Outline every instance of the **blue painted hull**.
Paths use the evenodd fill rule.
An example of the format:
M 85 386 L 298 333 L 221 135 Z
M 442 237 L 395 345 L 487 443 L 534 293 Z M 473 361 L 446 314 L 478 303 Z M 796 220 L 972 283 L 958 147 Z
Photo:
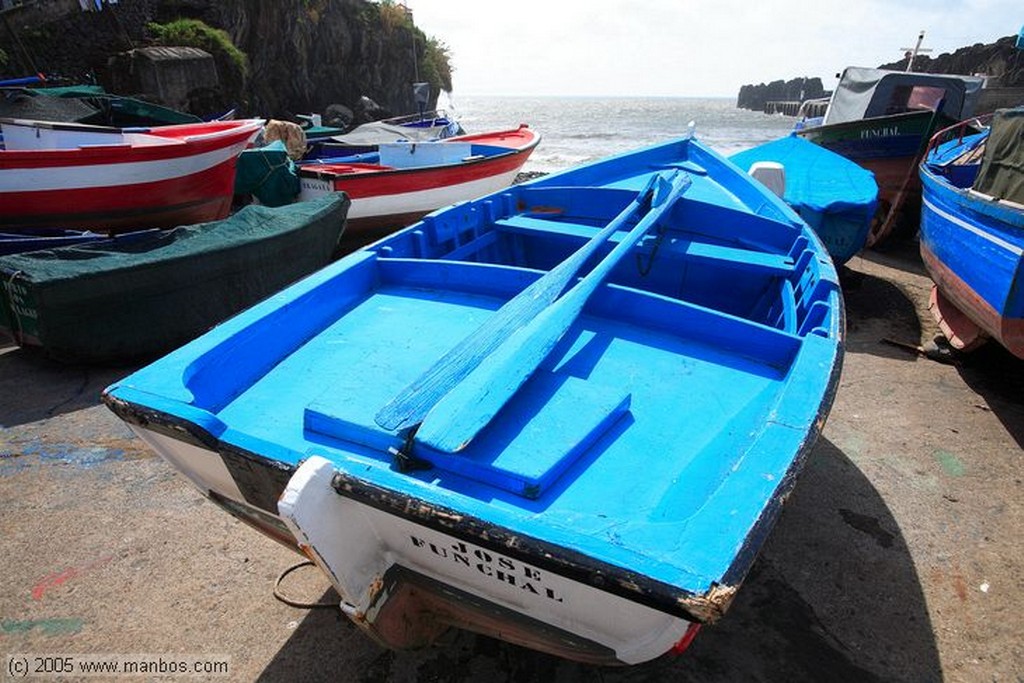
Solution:
M 150 234 L 154 230 L 146 230 L 114 236 L 86 231 L 56 229 L 51 231 L 40 231 L 37 235 L 25 232 L 13 233 L 0 233 L 0 256 L 16 254 L 32 251 L 62 247 L 88 243 L 103 240 L 111 240 L 116 243 L 122 243 L 133 240 L 144 234 Z
M 977 326 L 1017 356 L 1024 358 L 1024 273 L 1021 268 L 1024 251 L 1024 209 L 985 198 L 960 187 L 924 164 L 921 169 L 923 200 L 920 236 L 922 256 L 928 272 L 942 295 Z
M 21 233 L 0 233 L 0 256 L 20 253 L 42 249 L 85 243 L 107 238 L 103 234 L 84 231 L 56 230 L 50 234 L 38 235 L 28 235 Z
M 280 540 L 296 546 L 302 516 L 284 503 L 312 486 L 307 466 L 326 458 L 333 490 L 314 516 L 340 525 L 331 539 L 356 534 L 340 561 L 356 563 L 341 571 L 324 545 L 305 539 L 365 628 L 393 647 L 423 643 L 409 634 L 421 613 L 434 616 L 419 626 L 454 624 L 583 661 L 633 663 L 656 657 L 693 634 L 689 626 L 719 618 L 752 564 L 824 423 L 837 386 L 842 357 L 843 307 L 836 272 L 819 239 L 785 204 L 696 140 L 682 140 L 583 166 L 443 210 L 318 272 L 106 390 L 104 401 L 219 504 Z M 527 370 L 525 381 L 471 441 L 450 452 L 426 442 L 431 413 L 411 432 L 380 427 L 380 410 L 460 342 L 501 317 L 517 294 L 546 277 L 617 215 L 624 215 L 655 173 L 669 174 L 684 192 L 664 200 L 655 226 L 633 246 L 635 215 L 587 261 L 597 271 L 626 243 L 627 253 L 594 289 L 555 345 Z M 553 304 L 521 321 L 469 377 L 451 382 L 441 401 L 469 385 L 492 359 L 527 346 L 555 325 L 536 324 L 591 282 L 585 267 Z M 622 639 L 612 634 L 617 622 L 630 625 Z M 629 622 L 635 607 L 648 621 Z

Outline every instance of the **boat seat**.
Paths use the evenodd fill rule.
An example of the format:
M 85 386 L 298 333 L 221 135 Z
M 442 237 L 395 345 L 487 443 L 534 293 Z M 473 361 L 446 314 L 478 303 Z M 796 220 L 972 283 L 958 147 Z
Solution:
M 435 450 L 417 442 L 412 451 L 413 457 L 430 463 L 439 473 L 448 472 L 494 486 L 527 498 L 537 498 L 629 411 L 632 396 L 618 388 L 598 385 L 566 374 L 537 371 L 502 410 L 502 418 L 493 422 L 464 450 L 456 454 Z M 328 437 L 362 445 L 381 452 L 403 449 L 403 437 L 381 427 L 373 420 L 376 407 L 351 401 L 348 394 L 334 386 L 304 409 L 305 430 Z
M 751 165 L 748 171 L 749 175 L 763 184 L 777 196 L 783 198 L 785 194 L 786 182 L 785 167 L 780 163 L 772 161 L 758 161 Z
M 796 264 L 790 255 L 768 253 L 747 249 L 717 245 L 705 242 L 688 241 L 680 239 L 671 246 L 674 252 L 682 252 L 688 258 L 721 262 L 733 267 L 750 271 L 759 271 L 777 275 L 788 276 L 794 271 Z M 590 239 L 597 232 L 598 228 L 581 224 L 535 218 L 519 215 L 498 220 L 495 225 L 501 230 L 527 235 L 531 234 L 542 235 L 558 234 L 585 240 Z M 609 243 L 618 243 L 626 233 L 621 231 L 609 238 Z

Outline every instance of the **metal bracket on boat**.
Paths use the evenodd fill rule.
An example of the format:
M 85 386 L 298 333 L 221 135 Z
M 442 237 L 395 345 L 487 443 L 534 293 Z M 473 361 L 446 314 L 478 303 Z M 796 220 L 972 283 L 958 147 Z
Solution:
M 420 425 L 418 424 L 406 432 L 404 445 L 401 448 L 389 447 L 388 452 L 394 456 L 396 464 L 400 472 L 406 472 L 432 469 L 434 465 L 430 462 L 412 455 L 415 433 Z
M 659 249 L 666 234 L 666 229 L 663 224 L 658 224 L 656 230 L 656 236 L 649 255 L 645 259 L 645 255 L 638 251 L 636 254 L 636 262 L 638 271 L 641 277 L 646 277 L 652 268 Z

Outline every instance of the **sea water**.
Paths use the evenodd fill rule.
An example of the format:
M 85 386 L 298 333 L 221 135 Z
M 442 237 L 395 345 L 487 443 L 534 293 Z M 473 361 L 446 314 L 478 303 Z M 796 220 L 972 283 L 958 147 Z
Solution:
M 695 137 L 725 156 L 786 135 L 792 130 L 795 119 L 736 108 L 734 98 L 660 98 L 534 97 L 460 96 L 454 94 L 437 104 L 458 119 L 468 134 L 513 127 L 524 122 L 542 135 L 542 141 L 522 170 L 537 172 L 551 172 L 610 155 L 671 140 L 686 135 L 690 121 L 695 122 Z

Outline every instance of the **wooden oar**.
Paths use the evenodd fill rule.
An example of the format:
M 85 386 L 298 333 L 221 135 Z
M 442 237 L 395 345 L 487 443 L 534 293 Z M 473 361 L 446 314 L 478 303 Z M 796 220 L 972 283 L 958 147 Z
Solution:
M 380 410 L 375 417 L 375 422 L 384 429 L 399 430 L 419 424 L 438 400 L 465 377 L 508 336 L 527 323 L 559 296 L 577 272 L 596 251 L 636 213 L 650 204 L 657 176 L 652 176 L 648 183 L 632 202 L 603 229 L 564 261 L 503 305 L 482 325 L 456 345 Z
M 658 177 L 651 209 L 611 252 L 568 292 L 515 332 L 491 354 L 482 360 L 476 369 L 440 399 L 428 413 L 416 433 L 416 440 L 430 447 L 447 452 L 456 452 L 463 449 L 527 380 L 576 320 L 591 295 L 620 261 L 672 206 L 692 182 L 687 174 L 677 172 L 671 180 Z

